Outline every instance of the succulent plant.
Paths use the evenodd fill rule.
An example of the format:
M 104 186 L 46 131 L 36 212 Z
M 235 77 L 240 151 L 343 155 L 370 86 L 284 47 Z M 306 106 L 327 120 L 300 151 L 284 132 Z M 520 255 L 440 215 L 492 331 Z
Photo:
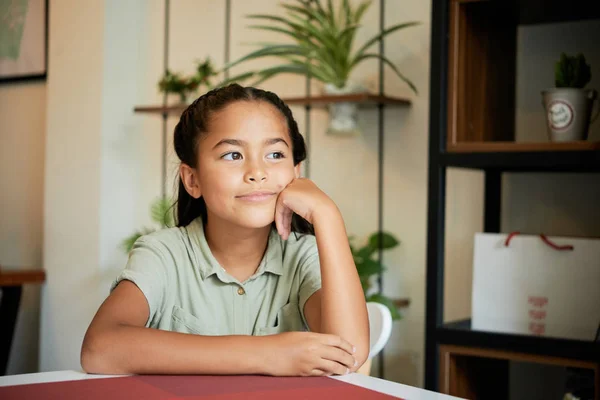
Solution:
M 555 67 L 555 86 L 558 88 L 584 88 L 587 83 L 591 80 L 591 70 L 590 65 L 586 63 L 586 60 L 583 54 L 579 54 L 575 56 L 569 56 L 564 53 L 562 53 L 559 61 L 556 62 Z

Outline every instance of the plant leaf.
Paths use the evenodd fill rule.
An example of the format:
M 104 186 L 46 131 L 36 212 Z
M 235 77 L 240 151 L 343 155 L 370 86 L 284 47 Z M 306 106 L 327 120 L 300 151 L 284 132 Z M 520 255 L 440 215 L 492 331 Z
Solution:
M 229 63 L 223 67 L 223 71 L 228 69 L 241 63 L 250 60 L 268 56 L 273 56 L 293 54 L 298 55 L 305 55 L 309 52 L 307 49 L 297 45 L 271 45 L 261 48 L 250 53 L 234 61 Z
M 381 274 L 385 269 L 382 264 L 369 258 L 367 258 L 356 264 L 357 272 L 360 278 L 367 278 L 373 275 Z
M 397 246 L 400 242 L 391 234 L 386 232 L 382 232 L 382 238 L 381 245 L 382 249 L 389 249 Z M 374 251 L 380 248 L 380 240 L 379 233 L 376 232 L 371 235 L 368 240 L 368 247 Z
M 393 320 L 398 320 L 403 319 L 397 308 L 391 299 L 379 293 L 368 296 L 366 299 L 367 302 L 376 302 L 384 305 L 390 310 Z
M 356 52 L 356 57 L 360 57 L 370 46 L 382 38 L 395 31 L 420 24 L 421 23 L 417 21 L 414 21 L 395 25 L 382 31 L 382 32 L 369 40 Z
M 151 217 L 153 221 L 157 223 L 163 228 L 171 227 L 174 226 L 174 219 L 172 205 L 167 198 L 158 198 L 151 206 Z
M 122 248 L 124 252 L 128 254 L 132 249 L 136 241 L 141 237 L 150 233 L 154 232 L 154 229 L 144 228 L 141 230 L 137 231 L 128 237 L 124 239 L 121 243 L 121 248 Z
M 299 63 L 301 64 L 291 64 L 281 65 L 261 70 L 258 74 L 261 78 L 251 84 L 255 86 L 278 74 L 283 73 L 289 73 L 296 74 L 305 75 L 309 74 L 322 80 L 321 73 L 317 74 L 313 69 L 312 71 L 309 65 Z
M 370 58 L 376 58 L 382 60 L 386 64 L 391 67 L 393 71 L 397 74 L 398 77 L 402 80 L 417 94 L 418 92 L 416 86 L 398 70 L 396 66 L 388 59 L 384 56 L 377 54 L 368 53 L 360 56 L 353 62 L 352 67 L 363 61 Z
M 371 1 L 364 1 L 358 6 L 356 11 L 353 17 L 353 22 L 355 23 L 359 23 L 362 18 L 367 10 L 371 5 Z

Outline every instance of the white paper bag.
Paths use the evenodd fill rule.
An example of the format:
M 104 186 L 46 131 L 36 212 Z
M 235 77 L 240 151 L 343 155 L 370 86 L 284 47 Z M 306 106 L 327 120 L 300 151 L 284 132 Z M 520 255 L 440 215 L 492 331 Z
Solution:
M 477 233 L 475 237 L 472 304 L 472 329 L 586 340 L 595 340 L 600 321 L 600 240 L 562 237 L 548 237 L 546 242 L 538 235 L 511 235 L 507 246 L 508 234 Z M 556 250 L 552 245 L 573 245 L 572 250 Z

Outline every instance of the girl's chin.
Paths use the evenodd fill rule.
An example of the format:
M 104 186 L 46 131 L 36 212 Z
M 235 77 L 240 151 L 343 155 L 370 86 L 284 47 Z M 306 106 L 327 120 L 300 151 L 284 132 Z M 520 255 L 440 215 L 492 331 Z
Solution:
M 274 222 L 274 217 L 273 213 L 254 213 L 241 216 L 235 219 L 236 223 L 241 226 L 248 228 L 253 228 L 257 229 L 262 228 L 268 226 Z

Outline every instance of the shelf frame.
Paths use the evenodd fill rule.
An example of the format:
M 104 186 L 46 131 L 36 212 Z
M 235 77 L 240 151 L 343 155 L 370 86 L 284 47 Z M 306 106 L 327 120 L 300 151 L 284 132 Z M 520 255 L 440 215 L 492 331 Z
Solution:
M 600 344 L 549 338 L 501 334 L 474 331 L 464 325 L 444 324 L 444 268 L 447 172 L 449 168 L 465 168 L 479 170 L 485 172 L 484 199 L 484 232 L 499 232 L 503 173 L 565 173 L 600 173 L 600 143 L 587 141 L 559 143 L 521 143 L 515 141 L 514 124 L 514 68 L 514 34 L 518 25 L 553 22 L 543 18 L 543 11 L 527 10 L 519 3 L 516 9 L 514 3 L 495 0 L 432 0 L 429 137 L 426 273 L 425 361 L 425 389 L 440 391 L 440 347 L 450 345 L 529 354 L 536 351 L 538 356 L 553 356 L 599 363 L 600 357 Z M 582 10 L 594 7 L 581 0 L 573 0 L 581 7 L 572 15 L 560 15 L 559 21 L 580 19 Z M 502 32 L 496 55 L 490 53 L 497 37 Z M 543 0 L 522 0 L 523 3 L 540 5 Z M 499 76 L 508 77 L 501 86 L 496 80 Z M 488 64 L 501 55 L 502 61 L 497 64 Z M 507 16 L 501 26 L 496 25 L 501 16 Z M 600 18 L 600 10 L 589 13 Z M 559 5 L 558 0 L 547 0 L 554 5 Z M 476 19 L 482 15 L 484 23 Z M 496 107 L 500 97 L 504 100 Z M 499 11 L 496 16 L 491 10 Z

